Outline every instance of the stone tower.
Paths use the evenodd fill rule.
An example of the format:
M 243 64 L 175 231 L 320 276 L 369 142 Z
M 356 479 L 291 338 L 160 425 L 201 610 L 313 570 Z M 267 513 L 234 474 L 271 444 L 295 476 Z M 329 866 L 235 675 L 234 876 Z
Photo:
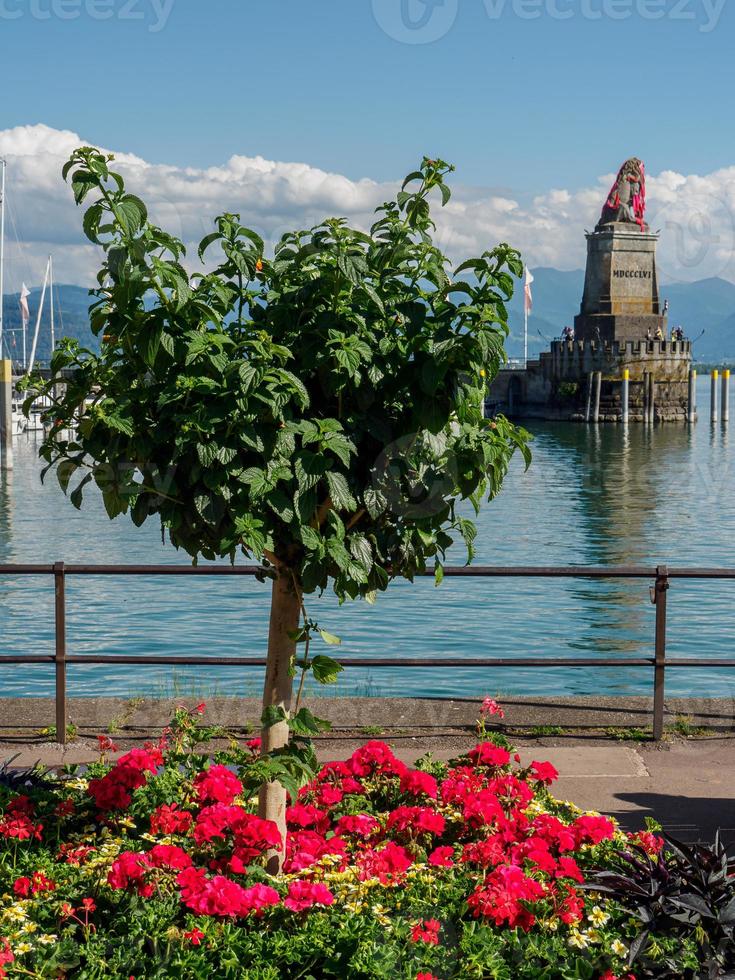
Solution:
M 666 317 L 661 314 L 656 268 L 655 252 L 658 236 L 634 223 L 611 222 L 597 227 L 595 231 L 587 234 L 587 258 L 584 290 L 580 312 L 575 318 L 575 339 L 601 344 L 655 338 L 660 327 L 662 336 L 666 337 Z
M 510 368 L 501 371 L 488 392 L 489 411 L 505 411 L 512 416 L 583 421 L 622 421 L 624 413 L 629 422 L 684 421 L 695 416 L 694 405 L 691 401 L 691 342 L 683 336 L 667 337 L 666 318 L 661 309 L 656 269 L 656 236 L 645 223 L 645 167 L 637 157 L 625 161 L 605 201 L 596 230 L 587 233 L 587 260 L 583 297 L 579 314 L 575 318 L 574 337 L 568 330 L 534 361 L 521 370 Z

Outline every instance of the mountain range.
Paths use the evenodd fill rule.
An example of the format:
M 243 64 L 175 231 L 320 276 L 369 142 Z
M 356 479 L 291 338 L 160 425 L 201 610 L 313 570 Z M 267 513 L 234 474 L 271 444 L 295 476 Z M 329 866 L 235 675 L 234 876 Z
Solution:
M 682 325 L 688 338 L 695 340 L 694 355 L 697 361 L 710 363 L 735 359 L 735 284 L 719 278 L 709 278 L 689 283 L 669 283 L 661 287 L 661 298 L 669 300 L 669 326 Z M 533 269 L 533 310 L 529 318 L 529 354 L 534 356 L 548 347 L 549 341 L 559 337 L 564 326 L 572 323 L 581 301 L 584 279 L 584 270 L 563 271 L 546 267 Z M 55 331 L 57 339 L 63 336 L 75 337 L 84 346 L 98 350 L 98 340 L 90 333 L 88 311 L 91 300 L 87 288 L 75 285 L 54 286 Z M 14 293 L 4 296 L 4 324 L 7 351 L 19 360 L 22 348 L 19 295 Z M 519 283 L 509 306 L 510 336 L 506 346 L 510 357 L 521 357 L 523 353 L 523 289 Z M 49 305 L 47 296 L 39 334 L 37 360 L 47 362 L 50 355 Z M 28 302 L 31 315 L 27 343 L 29 353 L 40 297 L 40 288 L 32 289 Z
M 719 278 L 709 278 L 689 283 L 668 283 L 660 286 L 661 300 L 669 299 L 668 326 L 682 325 L 687 338 L 694 340 L 694 357 L 697 362 L 715 362 L 735 359 L 735 284 Z M 572 325 L 574 317 L 579 311 L 584 283 L 584 270 L 563 271 L 541 267 L 531 270 L 535 280 L 532 285 L 533 309 L 529 317 L 529 355 L 535 355 L 548 348 L 548 341 L 558 338 L 565 325 Z M 523 290 L 520 283 L 509 305 L 510 337 L 506 345 L 510 357 L 521 357 L 523 352 Z

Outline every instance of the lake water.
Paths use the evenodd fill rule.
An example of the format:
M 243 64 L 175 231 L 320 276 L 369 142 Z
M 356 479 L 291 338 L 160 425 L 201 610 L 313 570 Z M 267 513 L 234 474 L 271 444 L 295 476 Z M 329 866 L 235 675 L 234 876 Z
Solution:
M 534 423 L 534 460 L 528 473 L 517 459 L 499 498 L 485 507 L 478 521 L 478 564 L 603 564 L 735 565 L 734 429 L 709 423 L 708 378 L 700 378 L 698 425 L 630 426 Z M 398 582 L 371 607 L 361 602 L 339 606 L 332 595 L 309 600 L 309 614 L 343 639 L 341 655 L 385 657 L 532 656 L 651 655 L 655 611 L 648 598 L 649 581 L 521 580 L 446 580 L 438 590 L 429 579 L 413 584 Z M 70 578 L 67 584 L 69 653 L 264 655 L 269 589 L 250 579 Z M 20 437 L 12 479 L 0 485 L 0 562 L 174 563 L 188 560 L 163 543 L 155 525 L 135 528 L 126 516 L 110 522 L 91 492 L 81 512 L 74 510 L 52 477 L 41 487 L 34 437 Z M 336 693 L 444 695 L 650 693 L 651 673 L 643 668 L 444 670 L 437 667 L 424 670 L 348 669 Z M 260 672 L 242 667 L 180 668 L 71 665 L 68 672 L 71 695 L 258 693 Z M 668 653 L 672 656 L 732 657 L 735 634 L 735 584 L 674 582 L 669 595 Z M 0 578 L 1 652 L 45 653 L 53 651 L 53 587 L 50 578 Z M 724 696 L 735 694 L 735 669 L 673 670 L 667 676 L 667 693 Z M 54 691 L 51 666 L 0 666 L 0 692 L 4 695 L 40 695 Z M 464 562 L 459 547 L 453 561 Z

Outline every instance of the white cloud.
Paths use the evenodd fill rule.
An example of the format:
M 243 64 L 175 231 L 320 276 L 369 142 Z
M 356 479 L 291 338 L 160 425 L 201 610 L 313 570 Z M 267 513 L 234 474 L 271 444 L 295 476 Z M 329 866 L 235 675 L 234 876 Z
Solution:
M 274 162 L 258 157 L 233 156 L 226 164 L 205 169 L 186 168 L 149 163 L 139 157 L 115 149 L 118 169 L 125 175 L 129 188 L 147 201 L 153 219 L 186 242 L 195 262 L 193 245 L 211 229 L 214 216 L 226 210 L 237 212 L 271 243 L 285 231 L 314 224 L 326 216 L 343 215 L 362 228 L 369 226 L 376 206 L 396 192 L 397 183 L 380 183 L 368 178 L 354 180 L 301 163 Z M 0 131 L 0 154 L 8 160 L 8 199 L 6 291 L 18 289 L 22 279 L 31 284 L 40 281 L 47 253 L 53 253 L 57 281 L 91 284 L 99 261 L 98 249 L 86 243 L 81 231 L 81 216 L 59 174 L 72 149 L 88 141 L 72 132 L 34 124 Z M 519 247 L 530 266 L 549 265 L 562 269 L 582 268 L 585 254 L 584 228 L 593 228 L 613 177 L 610 172 L 584 188 L 551 188 L 527 201 L 521 193 L 462 186 L 457 179 L 451 204 L 439 212 L 439 244 L 456 260 L 478 252 L 502 240 Z M 735 166 L 703 176 L 665 172 L 647 177 L 648 215 L 652 228 L 662 230 L 658 264 L 663 278 L 693 280 L 715 275 L 735 280 Z

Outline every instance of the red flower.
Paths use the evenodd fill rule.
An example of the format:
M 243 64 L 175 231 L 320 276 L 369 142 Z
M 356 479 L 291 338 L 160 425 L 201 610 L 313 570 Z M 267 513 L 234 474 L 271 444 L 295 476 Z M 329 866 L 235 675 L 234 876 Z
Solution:
M 226 877 L 218 874 L 209 879 L 201 869 L 188 868 L 180 873 L 177 880 L 181 889 L 182 902 L 198 914 L 222 917 L 240 917 L 253 913 L 257 916 L 262 915 L 265 908 L 280 903 L 280 896 L 276 890 L 265 885 L 259 884 L 247 889 Z
M 31 885 L 31 890 L 34 894 L 53 891 L 56 889 L 56 884 L 51 880 L 41 871 L 36 871 L 33 875 Z
M 290 874 L 297 872 L 314 864 L 326 855 L 333 855 L 340 856 L 346 861 L 346 841 L 337 836 L 326 838 L 316 832 L 307 830 L 288 834 L 287 840 L 287 858 L 284 865 L 284 870 Z
M 421 833 L 440 835 L 445 831 L 445 821 L 443 816 L 428 807 L 414 807 L 402 806 L 395 809 L 390 815 L 387 822 L 387 830 L 400 833 L 408 832 L 409 836 L 416 836 Z
M 371 815 L 365 814 L 358 814 L 356 815 L 346 815 L 338 819 L 335 825 L 335 831 L 337 835 L 349 834 L 353 834 L 363 838 L 367 838 L 371 836 L 380 825 L 378 820 Z
M 195 793 L 201 801 L 212 801 L 228 805 L 243 791 L 242 782 L 224 765 L 212 765 L 206 770 L 198 774 L 194 781 Z
M 469 757 L 476 766 L 501 767 L 506 766 L 510 760 L 510 752 L 503 748 L 495 745 L 489 742 L 485 742 L 478 745 L 468 753 Z
M 191 930 L 183 933 L 183 937 L 189 941 L 192 945 L 197 946 L 201 945 L 202 940 L 206 934 L 196 927 Z
M 20 877 L 13 883 L 13 890 L 16 895 L 20 897 L 27 897 L 31 891 L 31 880 L 27 877 Z
M 353 775 L 363 777 L 379 773 L 391 775 L 401 775 L 405 770 L 405 765 L 397 760 L 389 746 L 382 742 L 376 741 L 370 741 L 354 752 L 348 763 Z
M 193 815 L 187 811 L 179 809 L 177 804 L 164 804 L 158 807 L 151 816 L 150 821 L 151 834 L 159 833 L 167 835 L 177 833 L 186 833 L 193 822 Z
M 26 840 L 33 839 L 40 840 L 42 835 L 43 823 L 34 824 L 25 813 L 19 813 L 16 817 L 11 813 L 0 821 L 0 835 L 6 838 L 14 838 L 20 840 Z
M 62 801 L 55 807 L 54 812 L 56 816 L 61 818 L 73 815 L 75 811 L 75 803 L 71 798 L 66 800 Z
M 578 843 L 588 843 L 597 844 L 603 840 L 610 839 L 614 836 L 615 827 L 611 820 L 605 817 L 596 815 L 582 815 L 573 822 L 572 827 L 576 833 Z
M 112 863 L 107 879 L 108 884 L 114 889 L 125 889 L 133 885 L 138 886 L 142 885 L 145 874 L 150 866 L 148 856 L 142 852 L 123 851 L 119 854 Z
M 394 884 L 400 881 L 406 871 L 412 864 L 411 858 L 404 848 L 390 841 L 381 850 L 369 849 L 359 856 L 357 860 L 360 880 L 366 880 L 377 877 L 382 884 Z
M 536 901 L 545 895 L 545 887 L 533 879 L 526 876 L 520 867 L 506 865 L 496 868 L 469 897 L 468 905 L 476 918 L 483 917 L 493 920 L 497 926 L 518 927 L 528 932 L 536 919 L 523 903 Z
M 289 828 L 294 827 L 306 829 L 313 828 L 319 833 L 323 834 L 327 832 L 330 826 L 331 822 L 329 814 L 315 806 L 311 805 L 295 804 L 297 805 L 287 808 L 286 815 L 287 824 Z
M 82 909 L 86 912 L 92 912 L 96 910 L 96 904 L 92 898 L 84 898 L 82 901 Z
M 416 975 L 416 980 L 439 980 L 436 976 L 430 973 L 426 972 L 421 972 Z
M 304 881 L 295 881 L 290 884 L 287 897 L 283 903 L 285 907 L 294 912 L 299 912 L 311 907 L 316 904 L 324 906 L 329 906 L 334 902 L 334 896 L 324 884 Z
M 558 778 L 559 774 L 556 768 L 550 762 L 541 762 L 533 761 L 529 767 L 531 772 L 530 778 L 545 785 L 549 785 Z
M 439 945 L 439 933 L 441 926 L 440 922 L 434 918 L 428 920 L 420 921 L 412 927 L 411 934 L 411 938 L 414 943 L 421 942 L 431 945 Z
M 191 866 L 193 862 L 190 856 L 181 848 L 175 845 L 156 844 L 150 851 L 147 856 L 150 861 L 155 867 L 173 869 L 181 871 Z
M 97 737 L 99 753 L 104 754 L 110 752 L 118 752 L 118 747 L 107 735 L 98 735 Z
M 639 832 L 627 834 L 629 841 L 638 845 L 644 849 L 648 854 L 654 856 L 660 853 L 664 847 L 664 839 L 649 831 L 639 831 Z
M 450 846 L 441 846 L 434 849 L 428 856 L 428 864 L 435 867 L 451 867 L 454 863 L 454 849 Z
M 417 770 L 407 769 L 400 777 L 400 791 L 409 795 L 418 796 L 423 794 L 432 799 L 437 799 L 437 786 L 436 779 L 428 773 Z

